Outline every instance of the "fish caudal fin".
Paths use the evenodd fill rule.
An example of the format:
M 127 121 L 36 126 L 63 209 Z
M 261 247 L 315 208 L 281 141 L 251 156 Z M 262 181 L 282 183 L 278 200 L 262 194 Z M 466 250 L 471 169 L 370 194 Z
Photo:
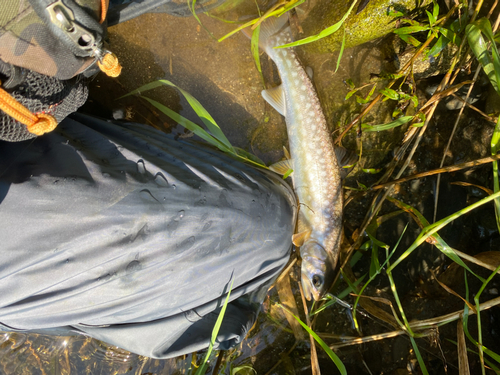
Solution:
M 273 38 L 270 38 L 279 32 L 287 30 L 286 34 L 291 38 L 291 31 L 289 25 L 288 18 L 289 17 L 285 14 L 280 17 L 276 17 L 272 16 L 268 18 L 260 25 L 259 44 L 260 47 L 265 50 L 268 55 L 273 59 L 273 47 L 279 45 L 289 43 L 284 40 L 278 44 L 270 42 Z

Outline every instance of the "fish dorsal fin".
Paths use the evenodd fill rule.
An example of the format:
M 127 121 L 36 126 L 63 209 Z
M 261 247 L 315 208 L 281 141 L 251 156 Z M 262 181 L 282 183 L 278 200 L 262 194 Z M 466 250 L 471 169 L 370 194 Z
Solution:
M 293 171 L 291 159 L 287 159 L 287 160 L 280 161 L 269 166 L 269 169 L 276 173 L 283 175 L 285 175 L 288 171 L 292 169 Z
M 292 241 L 294 245 L 298 247 L 302 246 L 305 241 L 310 237 L 311 232 L 310 230 L 306 230 L 306 231 L 299 233 L 294 234 L 292 237 Z
M 353 165 L 357 162 L 358 158 L 356 153 L 345 148 L 341 146 L 335 146 L 335 152 L 337 161 L 341 170 L 340 175 L 341 173 L 341 178 L 345 178 L 352 169 Z
M 308 65 L 305 69 L 306 72 L 310 79 L 313 80 L 313 69 L 309 66 Z
M 262 97 L 277 111 L 282 115 L 285 116 L 285 94 L 283 88 L 283 84 L 275 87 L 262 91 Z

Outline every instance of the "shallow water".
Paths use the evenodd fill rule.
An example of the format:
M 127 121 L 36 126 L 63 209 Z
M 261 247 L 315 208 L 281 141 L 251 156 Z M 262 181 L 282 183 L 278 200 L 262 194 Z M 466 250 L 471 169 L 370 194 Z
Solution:
M 91 96 L 85 110 L 107 117 L 125 116 L 130 120 L 149 124 L 167 132 L 189 137 L 183 129 L 136 97 L 116 100 L 120 96 L 156 79 L 168 79 L 197 98 L 218 123 L 232 144 L 252 152 L 268 163 L 278 161 L 283 155 L 282 146 L 287 144 L 285 120 L 261 98 L 262 83 L 252 58 L 249 39 L 240 32 L 219 44 L 192 18 L 179 18 L 164 14 L 147 14 L 109 29 L 110 48 L 119 58 L 124 70 L 118 79 L 111 79 L 99 74 L 92 83 Z M 141 357 L 83 336 L 59 337 L 34 334 L 9 333 L 0 336 L 0 374 L 185 374 L 190 367 L 193 355 L 164 361 Z M 277 306 L 277 293 L 274 287 L 263 306 L 256 325 L 242 344 L 225 355 L 218 373 L 230 374 L 233 369 L 242 366 L 252 367 L 258 374 L 311 374 L 309 340 L 297 342 L 282 311 Z M 369 81 L 370 73 L 394 70 L 394 63 L 385 51 L 389 40 L 384 39 L 346 50 L 336 73 L 337 54 L 319 54 L 298 50 L 303 64 L 313 67 L 315 84 L 334 135 L 359 112 L 360 106 L 343 100 L 349 90 L 342 82 L 350 77 L 357 85 Z M 427 268 L 445 268 L 449 263 L 435 248 L 425 244 L 393 273 L 410 319 L 422 319 L 461 309 L 461 301 L 429 285 L 432 278 Z M 351 374 L 372 373 L 417 373 L 414 354 L 406 336 L 345 348 L 338 352 Z M 443 235 L 451 245 L 474 254 L 488 250 L 499 250 L 500 242 L 492 220 L 492 209 L 488 207 L 457 221 Z M 436 114 L 436 125 L 429 130 L 410 167 L 411 172 L 436 168 L 453 122 L 449 111 Z M 471 179 L 484 186 L 491 183 L 489 169 L 480 168 L 471 176 L 460 172 L 443 178 L 439 219 L 482 196 L 481 192 L 449 185 L 450 181 Z M 487 151 L 481 139 L 491 136 L 491 128 L 469 115 L 452 150 L 453 163 L 484 156 Z M 365 133 L 361 140 L 366 158 L 362 160 L 362 168 L 372 168 L 387 160 L 404 133 L 400 128 L 390 133 Z M 418 209 L 429 219 L 431 215 L 435 179 L 422 179 L 397 189 L 397 196 Z M 316 326 L 317 331 L 338 334 L 337 342 L 348 336 L 356 336 L 349 311 L 336 304 L 320 316 Z M 406 215 L 401 215 L 384 222 L 378 232 L 379 239 L 393 246 L 408 222 L 409 228 L 401 243 L 400 253 L 412 243 L 420 228 Z M 144 94 L 195 121 L 196 117 L 185 100 L 176 90 L 164 87 Z M 359 226 L 372 197 L 360 197 L 346 207 L 346 236 L 350 235 Z M 444 374 L 439 348 L 422 338 L 419 343 L 435 374 Z M 218 38 L 236 26 L 200 14 L 203 24 Z M 444 356 L 454 361 L 454 346 L 445 340 L 454 337 L 455 323 L 441 329 Z M 364 335 L 390 331 L 394 329 L 369 318 L 361 318 Z M 269 84 L 279 83 L 278 74 L 266 56 L 261 55 L 264 77 Z M 391 117 L 392 107 L 385 105 L 378 108 L 366 121 L 382 123 Z M 371 286 L 371 293 L 389 299 L 387 278 L 379 277 Z M 319 363 L 324 374 L 336 374 L 335 367 L 322 351 L 318 349 Z M 374 183 L 378 176 L 356 175 L 347 179 L 347 185 L 355 187 L 357 179 L 367 185 Z M 356 278 L 369 271 L 369 257 L 364 256 L 353 271 Z M 248 16 L 256 12 L 254 2 L 246 1 L 239 12 Z M 493 328 L 498 321 L 498 313 L 494 309 L 484 324 Z M 299 18 L 305 17 L 315 2 L 308 2 L 297 12 Z M 354 148 L 356 144 L 356 133 L 351 131 L 344 143 Z M 492 346 L 497 333 L 485 328 Z M 296 270 L 291 273 L 294 291 L 297 297 Z M 457 373 L 453 364 L 448 367 L 448 373 Z M 384 206 L 384 212 L 394 211 L 394 207 Z M 346 288 L 342 282 L 337 291 Z M 490 296 L 495 294 L 493 283 Z

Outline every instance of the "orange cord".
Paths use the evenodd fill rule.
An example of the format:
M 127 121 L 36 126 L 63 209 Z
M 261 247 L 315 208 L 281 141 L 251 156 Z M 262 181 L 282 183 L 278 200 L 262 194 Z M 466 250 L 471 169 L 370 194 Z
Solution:
M 101 12 L 100 23 L 102 24 L 106 18 L 107 13 L 109 5 L 109 0 L 101 0 Z
M 57 120 L 51 115 L 42 113 L 36 114 L 32 113 L 15 99 L 7 92 L 0 88 L 0 110 L 1 110 L 22 124 L 26 125 L 27 129 L 29 132 L 38 136 L 42 135 L 53 130 L 57 127 Z
M 116 77 L 120 75 L 122 68 L 123 67 L 119 64 L 118 59 L 114 54 L 110 52 L 111 53 L 107 53 L 103 56 L 102 63 L 99 60 L 97 63 L 100 69 L 109 76 L 112 77 Z

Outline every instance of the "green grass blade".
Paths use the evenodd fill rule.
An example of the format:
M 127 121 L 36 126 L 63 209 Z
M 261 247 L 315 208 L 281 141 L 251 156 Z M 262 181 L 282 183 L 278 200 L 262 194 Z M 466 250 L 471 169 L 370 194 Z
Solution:
M 208 365 L 208 359 L 209 359 L 219 332 L 223 319 L 230 296 L 232 289 L 234 277 L 231 282 L 227 296 L 219 314 L 213 329 L 209 346 L 207 352 L 201 365 L 196 372 L 195 375 L 205 375 Z
M 119 99 L 129 96 L 142 93 L 149 90 L 165 85 L 173 87 L 179 90 L 184 96 L 197 115 L 199 116 L 202 121 L 207 127 L 210 132 L 220 143 L 224 144 L 225 148 L 224 151 L 228 150 L 233 153 L 236 154 L 235 150 L 213 118 L 199 102 L 199 101 L 190 94 L 169 81 L 164 79 L 149 83 L 140 87 L 121 97 Z M 178 121 L 177 118 L 181 118 L 185 120 L 185 118 L 177 114 L 173 115 L 174 112 L 157 102 L 153 100 L 143 97 L 167 115 L 210 143 L 220 148 L 220 147 L 200 134 L 200 128 L 204 133 L 206 131 L 194 123 L 190 122 L 198 127 L 197 132 L 189 127 L 191 125 L 184 125 L 185 121 Z M 166 108 L 166 112 L 162 110 Z M 159 106 L 163 108 L 161 110 Z
M 478 339 L 479 358 L 480 357 L 482 368 L 483 373 L 485 372 L 484 367 L 483 348 L 482 341 L 483 343 L 482 336 L 481 322 L 480 313 L 480 302 L 479 300 L 482 293 L 488 284 L 497 273 L 500 269 L 500 266 L 498 266 L 483 283 L 481 287 L 474 297 L 477 314 Z
M 265 81 L 262 72 L 260 60 L 259 46 L 260 24 L 253 30 L 253 32 L 251 38 L 251 51 L 258 71 L 264 88 L 265 88 Z
M 347 375 L 346 369 L 344 365 L 340 359 L 328 346 L 317 334 L 296 316 L 282 305 L 279 305 L 282 309 L 295 318 L 302 326 L 316 341 L 323 349 L 334 363 L 337 367 L 342 375 Z
M 382 131 L 394 128 L 400 126 L 413 120 L 414 116 L 405 116 L 401 117 L 396 120 L 386 124 L 374 125 L 362 124 L 362 127 L 363 131 L 368 132 Z
M 488 19 L 482 18 L 467 26 L 466 30 L 469 43 L 470 46 L 483 68 L 496 91 L 500 95 L 500 55 L 498 51 L 490 23 Z M 491 142 L 491 149 L 492 155 L 497 155 L 500 138 L 500 117 L 497 122 Z M 499 185 L 498 164 L 495 160 L 493 164 L 494 190 L 495 193 L 499 191 Z M 495 199 L 495 212 L 498 230 L 500 230 L 500 199 Z M 488 49 L 488 43 L 484 40 L 483 35 L 490 44 L 492 52 L 490 56 Z
M 482 67 L 496 91 L 500 94 L 500 62 L 497 55 L 492 57 L 488 51 L 488 46 L 485 39 L 483 38 L 482 31 L 486 31 L 487 35 L 491 28 L 489 21 L 482 19 L 466 26 L 466 34 L 468 39 L 469 45 Z M 493 51 L 498 53 L 493 37 L 490 41 L 492 41 Z
M 492 368 L 492 369 L 496 374 L 500 374 L 500 368 L 498 367 L 486 358 L 485 357 L 485 362 L 488 366 Z M 478 352 L 475 351 L 470 348 L 467 348 L 467 351 L 474 354 L 478 355 Z M 446 339 L 447 341 L 452 343 L 457 346 L 458 344 L 457 342 L 449 339 Z
M 427 26 L 406 26 L 408 27 L 404 27 L 394 30 L 394 33 L 400 35 L 404 34 L 405 35 L 417 32 L 429 30 L 429 27 Z
M 201 127 L 160 103 L 152 99 L 142 96 L 142 98 L 146 100 L 163 113 L 171 118 L 175 121 L 189 130 L 210 144 L 218 148 L 222 151 L 226 152 L 231 153 L 231 150 L 229 149 L 222 143 L 208 133 Z
M 268 169 L 264 162 L 254 155 L 240 148 L 234 147 L 230 149 L 222 142 L 210 134 L 200 126 L 158 102 L 152 99 L 142 96 L 141 97 L 146 100 L 163 113 L 171 118 L 179 124 L 183 126 L 210 144 L 229 154 L 245 162 L 252 164 L 261 168 Z
M 419 246 L 435 233 L 457 218 L 491 201 L 500 197 L 500 192 L 491 195 L 463 209 L 458 211 L 439 221 L 424 228 L 420 234 L 411 246 L 389 267 L 388 272 L 394 268 L 403 260 L 409 255 Z
M 161 84 L 170 86 L 175 88 L 179 90 L 184 96 L 190 105 L 205 125 L 211 134 L 226 146 L 230 150 L 235 153 L 234 149 L 218 125 L 212 117 L 201 104 L 199 101 L 190 94 L 184 90 L 167 80 L 164 79 L 159 81 Z
M 498 154 L 500 143 L 500 116 L 495 127 L 491 142 L 491 154 L 494 155 Z M 492 165 L 493 169 L 493 174 L 494 192 L 500 191 L 499 184 L 498 161 L 493 161 Z M 500 232 L 500 200 L 496 198 L 495 203 L 495 212 L 497 224 L 497 228 L 498 228 Z
M 216 40 L 215 36 L 209 31 L 201 21 L 198 16 L 195 9 L 197 0 L 192 0 L 192 2 L 189 1 L 191 0 L 187 0 L 188 4 L 188 6 L 192 14 L 199 24 L 210 36 L 211 38 Z
M 293 0 L 286 3 L 284 7 L 281 7 L 265 15 L 264 19 L 268 18 L 272 16 L 277 16 L 277 17 L 303 3 L 306 0 Z M 262 18 L 261 16 L 260 18 L 256 18 L 244 24 L 233 30 L 219 39 L 217 41 L 221 42 L 229 37 L 242 30 L 259 22 Z
M 345 27 L 344 30 L 343 35 L 342 42 L 339 54 L 337 61 L 336 67 L 335 69 L 335 73 L 337 72 L 340 65 L 341 58 L 343 54 L 345 46 L 345 42 L 346 38 Z
M 436 241 L 435 246 L 442 252 L 452 260 L 468 271 L 480 280 L 484 282 L 484 279 L 477 275 L 471 270 L 455 252 L 436 232 L 433 236 Z M 397 206 L 405 211 L 410 213 L 414 215 L 418 221 L 422 226 L 427 227 L 430 225 L 423 215 L 415 208 L 404 203 L 396 199 L 391 197 L 387 197 L 388 200 L 393 203 Z
M 362 295 L 364 291 L 371 281 L 373 281 L 375 278 L 388 263 L 390 259 L 391 258 L 398 247 L 401 240 L 403 236 L 406 231 L 408 225 L 406 225 L 394 248 L 391 253 L 386 256 L 386 259 L 375 274 L 370 277 L 369 279 L 363 286 L 359 292 L 353 305 L 353 308 L 352 315 L 356 330 L 359 330 L 359 325 L 356 316 L 356 312 L 357 306 Z M 385 246 L 386 251 L 388 250 Z
M 252 154 L 248 152 L 243 149 L 237 147 L 233 147 L 236 152 L 238 157 L 243 159 L 248 162 L 262 168 L 268 169 L 268 168 L 262 160 L 253 154 Z
M 158 87 L 162 86 L 162 82 L 161 84 L 158 79 L 157 81 L 152 82 L 144 85 L 118 98 L 117 100 L 130 96 L 135 95 L 140 95 L 144 92 Z
M 404 323 L 404 327 L 405 327 L 407 332 L 409 333 L 410 337 L 414 336 L 414 334 L 410 326 L 406 316 L 404 312 L 403 307 L 398 295 L 396 286 L 394 280 L 392 276 L 392 272 L 390 270 L 390 266 L 388 262 L 388 268 L 386 272 L 389 280 L 391 289 L 400 313 Z
M 417 345 L 413 337 L 410 336 L 410 340 L 419 364 L 421 370 L 423 375 L 427 375 L 429 374 L 419 350 Z
M 354 0 L 348 10 L 344 15 L 340 21 L 329 27 L 323 30 L 319 33 L 315 35 L 287 44 L 275 47 L 273 48 L 285 48 L 292 47 L 309 43 L 314 42 L 330 35 L 338 31 L 345 21 L 353 9 L 357 2 L 358 1 Z
M 258 22 L 259 19 L 257 18 L 250 21 L 249 21 L 235 29 L 230 32 L 222 37 L 218 39 L 218 42 L 221 42 L 231 36 L 244 29 L 253 25 Z
M 469 340 L 475 345 L 479 347 L 480 344 L 474 339 L 468 330 L 468 324 L 469 308 L 466 303 L 464 307 L 463 322 L 463 326 L 464 332 Z M 498 363 L 500 363 L 500 355 L 492 351 L 485 346 L 481 346 L 481 349 L 488 355 Z M 465 299 L 469 301 L 469 291 L 467 278 L 465 269 L 464 271 L 465 291 L 466 292 Z

